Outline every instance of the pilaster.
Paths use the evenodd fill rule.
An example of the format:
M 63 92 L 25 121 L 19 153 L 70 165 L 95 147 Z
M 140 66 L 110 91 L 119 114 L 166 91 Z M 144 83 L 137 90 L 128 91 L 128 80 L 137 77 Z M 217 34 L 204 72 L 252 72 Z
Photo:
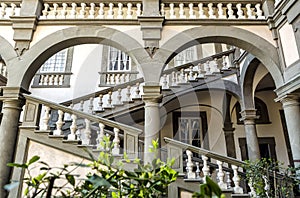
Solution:
M 160 120 L 159 103 L 161 102 L 162 96 L 161 91 L 161 87 L 158 85 L 146 85 L 143 87 L 144 93 L 142 97 L 142 98 L 145 104 L 145 111 L 144 140 L 145 144 L 144 145 L 144 164 L 151 163 L 153 159 L 158 158 L 160 158 L 160 150 L 155 153 L 153 153 L 149 152 L 149 148 L 153 147 L 152 146 L 152 141 L 158 139 L 159 141 L 161 125 Z
M 259 147 L 257 134 L 255 120 L 259 118 L 260 117 L 256 115 L 256 109 L 246 109 L 240 112 L 242 117 L 240 120 L 244 122 L 245 132 L 247 145 L 248 153 L 249 160 L 255 160 L 260 159 L 260 152 Z

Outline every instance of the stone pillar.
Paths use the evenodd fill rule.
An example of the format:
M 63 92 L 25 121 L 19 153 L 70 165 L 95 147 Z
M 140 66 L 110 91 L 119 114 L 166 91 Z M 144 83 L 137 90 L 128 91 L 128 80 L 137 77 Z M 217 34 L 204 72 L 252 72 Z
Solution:
M 285 96 L 280 99 L 280 100 L 282 104 L 285 116 L 287 127 L 290 142 L 291 146 L 292 154 L 295 167 L 296 167 L 300 166 L 300 115 L 299 96 L 295 95 L 285 95 Z
M 7 166 L 7 163 L 14 161 L 14 157 L 15 147 L 17 140 L 18 128 L 20 115 L 22 107 L 24 101 L 22 97 L 21 98 L 21 93 L 19 88 L 7 87 L 3 87 L 3 96 L 1 97 L 3 101 L 3 108 L 2 110 L 3 116 L 0 128 L 0 140 L 1 144 L 0 149 L 0 188 L 1 186 L 0 194 L 2 198 L 7 196 L 5 191 L 3 188 L 4 185 L 10 182 L 10 178 L 12 169 Z
M 152 140 L 159 140 L 160 134 L 160 122 L 159 103 L 161 102 L 162 96 L 161 91 L 161 87 L 158 85 L 146 85 L 142 88 L 144 93 L 142 97 L 145 104 L 145 113 L 144 134 L 144 162 L 146 165 L 149 161 L 151 163 L 152 161 L 155 157 L 160 158 L 160 150 L 156 153 L 150 153 L 148 149 L 152 147 Z
M 241 119 L 244 123 L 246 138 L 248 152 L 248 156 L 249 160 L 255 160 L 260 159 L 260 152 L 259 147 L 257 134 L 255 120 L 258 119 L 258 116 L 256 116 L 256 109 L 246 109 L 241 112 L 242 117 Z

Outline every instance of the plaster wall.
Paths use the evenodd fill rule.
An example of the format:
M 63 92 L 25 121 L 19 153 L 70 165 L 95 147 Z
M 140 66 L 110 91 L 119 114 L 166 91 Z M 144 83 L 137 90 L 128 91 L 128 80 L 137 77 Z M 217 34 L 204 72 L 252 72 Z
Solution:
M 264 77 L 264 76 L 268 74 L 268 70 L 261 64 L 260 63 L 256 71 L 255 72 L 254 78 L 253 81 L 253 90 L 252 88 L 253 92 L 254 92 L 256 88 L 259 83 Z
M 54 25 L 50 25 L 44 26 L 41 25 L 37 26 L 33 36 L 33 38 L 30 44 L 31 47 L 39 41 L 51 34 L 57 31 L 71 27 L 74 27 L 72 26 L 64 26 Z
M 284 57 L 285 63 L 287 67 L 289 66 L 299 59 L 299 54 L 297 48 L 293 27 L 287 23 L 285 23 L 279 30 L 279 34 L 282 48 Z
M 0 26 L 0 36 L 2 36 L 4 38 L 13 46 L 15 45 L 15 41 L 13 40 L 13 36 L 14 32 L 11 26 Z

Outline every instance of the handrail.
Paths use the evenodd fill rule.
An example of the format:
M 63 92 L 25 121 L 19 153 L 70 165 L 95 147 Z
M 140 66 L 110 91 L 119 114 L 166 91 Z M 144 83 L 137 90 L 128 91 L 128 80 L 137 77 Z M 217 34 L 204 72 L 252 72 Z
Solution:
M 144 79 L 143 78 L 139 78 L 134 80 L 120 84 L 113 86 L 115 87 L 110 87 L 99 91 L 82 96 L 60 103 L 62 105 L 68 106 L 73 103 L 78 103 L 83 100 L 87 100 L 92 97 L 98 96 L 101 94 L 105 94 L 108 92 L 116 90 L 125 88 L 130 85 L 134 85 L 137 83 L 143 83 L 144 81 Z M 190 66 L 194 66 L 200 63 L 204 63 L 208 61 L 208 60 L 212 60 L 216 58 L 220 58 L 224 56 L 228 55 L 234 52 L 235 51 L 235 47 L 234 49 L 227 50 L 227 51 L 215 54 L 214 55 L 203 58 L 202 59 L 187 63 L 180 66 L 177 66 L 173 68 L 167 69 L 162 72 L 162 74 L 170 74 L 175 70 L 179 70 L 183 68 L 189 68 Z
M 116 85 L 113 87 L 106 88 L 99 91 L 82 96 L 75 98 L 71 100 L 66 101 L 62 103 L 59 104 L 63 105 L 68 106 L 73 103 L 78 103 L 83 100 L 87 100 L 92 97 L 99 96 L 101 94 L 106 94 L 108 92 L 120 89 L 125 88 L 130 85 L 133 85 L 137 83 L 141 83 L 145 81 L 144 80 L 143 78 L 139 78 L 134 80 L 133 80 L 129 82 L 124 83 L 117 85 Z
M 242 161 L 229 157 L 224 156 L 220 154 L 201 148 L 188 144 L 175 140 L 170 138 L 164 137 L 164 141 L 167 143 L 169 143 L 179 147 L 183 149 L 187 149 L 193 152 L 198 153 L 214 159 L 235 165 L 239 167 L 243 167 L 246 163 Z
M 28 100 L 49 106 L 51 108 L 61 110 L 66 113 L 73 114 L 74 114 L 80 117 L 85 118 L 91 121 L 104 124 L 105 125 L 118 128 L 124 131 L 140 135 L 143 131 L 140 129 L 130 126 L 120 123 L 110 120 L 94 115 L 77 110 L 61 105 L 42 99 L 28 95 L 24 94 L 25 99 Z

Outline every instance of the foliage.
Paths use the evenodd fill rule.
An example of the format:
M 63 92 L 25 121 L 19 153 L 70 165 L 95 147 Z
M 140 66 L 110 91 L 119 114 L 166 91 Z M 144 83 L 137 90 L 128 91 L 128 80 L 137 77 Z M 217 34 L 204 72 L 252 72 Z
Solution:
M 220 198 L 225 198 L 225 196 L 222 192 L 219 186 L 207 176 L 205 178 L 205 182 L 202 184 L 200 184 L 200 192 L 196 192 L 193 194 L 193 198 L 209 198 L 213 197 Z
M 93 159 L 93 162 L 89 164 L 76 164 L 74 163 L 65 165 L 61 168 L 51 167 L 44 162 L 39 161 L 40 157 L 36 156 L 30 159 L 28 163 L 23 164 L 9 163 L 8 166 L 21 168 L 25 169 L 27 176 L 24 177 L 22 183 L 27 184 L 23 194 L 29 198 L 40 197 L 44 197 L 48 198 L 57 196 L 64 197 L 103 198 L 109 197 L 118 198 L 125 196 L 131 198 L 136 197 L 145 198 L 157 197 L 167 194 L 168 185 L 176 180 L 178 173 L 174 170 L 171 167 L 175 160 L 168 161 L 166 164 L 159 159 L 154 159 L 151 164 L 149 163 L 144 165 L 138 158 L 133 161 L 137 168 L 132 171 L 126 170 L 124 169 L 124 165 L 131 162 L 125 152 L 124 156 L 125 162 L 115 162 L 115 159 L 111 152 L 100 152 L 99 158 L 97 160 Z M 79 167 L 88 168 L 90 172 L 84 179 L 77 178 L 79 176 L 72 173 Z M 108 137 L 104 137 L 104 142 L 101 143 L 105 151 L 111 151 L 113 146 Z M 42 164 L 39 170 L 39 174 L 36 176 L 32 176 L 31 173 L 36 163 Z M 153 146 L 152 151 L 156 152 L 158 148 L 158 142 L 153 140 Z M 17 185 L 16 183 L 12 183 L 6 186 L 6 190 L 10 190 Z
M 297 174 L 300 168 L 284 167 L 282 163 L 278 162 L 271 159 L 262 158 L 262 159 L 254 161 L 246 161 L 246 165 L 243 167 L 246 171 L 246 179 L 254 189 L 257 196 L 262 197 L 278 197 L 276 196 L 290 197 L 292 196 L 294 187 L 299 185 L 299 180 Z

